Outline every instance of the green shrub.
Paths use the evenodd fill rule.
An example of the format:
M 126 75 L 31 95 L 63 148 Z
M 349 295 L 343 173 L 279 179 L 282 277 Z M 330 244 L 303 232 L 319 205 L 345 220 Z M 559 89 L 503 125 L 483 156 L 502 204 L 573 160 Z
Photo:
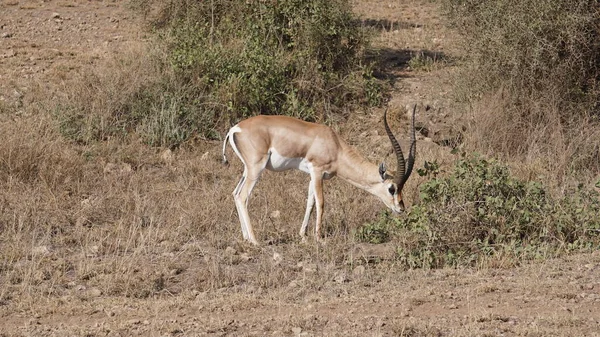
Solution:
M 284 114 L 308 120 L 321 120 L 331 113 L 338 113 L 348 104 L 379 104 L 381 87 L 376 84 L 369 67 L 362 65 L 361 61 L 367 41 L 363 32 L 353 19 L 350 5 L 347 0 L 324 1 L 308 0 L 287 0 L 274 2 L 221 0 L 198 2 L 175 0 L 166 3 L 149 0 L 139 0 L 134 3 L 143 11 L 158 8 L 158 14 L 149 19 L 160 39 L 167 47 L 167 62 L 173 72 L 176 85 L 192 89 L 187 99 L 197 102 L 208 124 L 199 130 L 202 135 L 212 137 L 205 131 L 221 128 L 248 116 L 259 114 Z
M 549 194 L 543 184 L 534 181 L 524 182 L 512 176 L 508 168 L 493 160 L 487 160 L 478 156 L 471 156 L 459 160 L 450 174 L 435 177 L 420 186 L 420 203 L 412 207 L 406 216 L 391 220 L 395 226 L 390 235 L 399 241 L 398 258 L 409 267 L 434 267 L 472 264 L 500 254 L 509 255 L 516 260 L 533 258 L 566 251 L 598 247 L 600 236 L 600 196 L 597 192 L 585 190 L 581 187 L 567 192 L 561 197 L 554 197 Z M 438 174 L 437 164 L 428 163 L 427 169 L 421 169 L 418 173 L 432 176 Z M 381 219 L 388 219 L 386 214 Z
M 372 223 L 368 223 L 364 224 L 355 231 L 354 235 L 357 241 L 362 242 L 368 243 L 377 244 L 383 243 L 389 241 L 391 232 L 393 232 L 393 227 L 390 226 L 390 217 L 389 212 L 386 211 L 376 222 Z
M 164 32 L 170 44 L 170 60 L 181 81 L 192 84 L 203 92 L 208 92 L 220 112 L 226 107 L 234 119 L 259 113 L 266 114 L 286 114 L 316 120 L 318 111 L 328 106 L 340 107 L 349 101 L 353 101 L 357 93 L 345 79 L 352 72 L 360 69 L 359 63 L 365 41 L 362 32 L 352 21 L 351 9 L 347 1 L 288 0 L 275 2 L 253 1 L 242 2 L 222 0 L 195 4 L 170 15 L 166 22 L 160 23 L 168 25 L 168 29 Z

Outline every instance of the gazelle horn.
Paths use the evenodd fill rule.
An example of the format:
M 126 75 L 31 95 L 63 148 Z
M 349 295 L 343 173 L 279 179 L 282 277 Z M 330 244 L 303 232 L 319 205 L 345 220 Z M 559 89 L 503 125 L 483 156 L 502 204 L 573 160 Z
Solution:
M 397 170 L 395 179 L 395 183 L 398 185 L 398 189 L 401 190 L 403 186 L 408 179 L 413 169 L 416 150 L 416 145 L 415 124 L 414 124 L 416 109 L 416 103 L 413 109 L 412 120 L 411 141 L 410 150 L 408 158 L 408 163 L 406 162 L 400 145 L 394 136 L 387 122 L 387 107 L 384 113 L 384 126 L 393 148 L 395 154 L 397 158 Z
M 388 124 L 387 119 L 387 107 L 384 113 L 384 126 L 393 148 L 395 154 L 397 159 L 397 170 L 395 178 L 395 183 L 400 185 L 401 180 L 403 180 L 405 173 L 405 161 L 402 150 L 400 145 L 394 136 Z
M 398 188 L 401 189 L 410 176 L 412 172 L 414 164 L 416 152 L 416 138 L 415 121 L 415 117 L 416 109 L 417 105 L 415 104 L 413 109 L 412 118 L 411 143 L 409 153 L 407 160 L 407 164 L 406 171 Z

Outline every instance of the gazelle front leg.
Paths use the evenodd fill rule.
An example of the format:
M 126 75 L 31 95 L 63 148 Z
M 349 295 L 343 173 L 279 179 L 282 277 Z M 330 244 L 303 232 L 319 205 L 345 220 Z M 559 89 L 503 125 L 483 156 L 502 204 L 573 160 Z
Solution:
M 314 185 L 311 178 L 311 183 L 310 181 L 309 185 L 307 200 L 307 206 L 304 218 L 302 224 L 300 232 L 300 236 L 301 236 L 303 241 L 307 240 L 306 239 L 306 232 L 310 218 L 311 213 L 315 203 L 314 190 Z
M 311 170 L 311 183 L 314 190 L 314 201 L 316 204 L 316 210 L 315 233 L 315 237 L 317 241 L 322 241 L 320 234 L 320 229 L 322 221 L 323 211 L 324 206 L 323 187 L 323 174 L 318 170 Z

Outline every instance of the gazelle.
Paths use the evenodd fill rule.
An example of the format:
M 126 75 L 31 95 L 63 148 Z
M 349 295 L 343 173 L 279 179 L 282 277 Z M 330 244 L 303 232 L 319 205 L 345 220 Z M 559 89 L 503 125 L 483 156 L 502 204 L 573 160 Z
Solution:
M 282 171 L 293 169 L 298 169 L 310 175 L 306 210 L 299 234 L 304 239 L 313 207 L 316 203 L 316 214 L 315 233 L 316 239 L 320 241 L 320 229 L 322 221 L 324 201 L 323 194 L 323 180 L 337 175 L 351 184 L 378 197 L 394 212 L 398 213 L 404 210 L 402 190 L 412 171 L 415 158 L 416 148 L 415 127 L 414 123 L 416 104 L 412 113 L 411 143 L 409 155 L 406 162 L 400 145 L 394 136 L 387 122 L 387 108 L 384 114 L 383 122 L 397 159 L 397 174 L 388 173 L 383 162 L 378 166 L 367 161 L 353 148 L 347 144 L 328 126 L 307 122 L 287 116 L 269 116 L 261 115 L 249 118 L 232 127 L 226 135 L 223 145 L 223 163 L 228 164 L 225 152 L 228 139 L 231 146 L 244 165 L 244 172 L 233 193 L 236 207 L 240 220 L 243 237 L 254 244 L 258 244 L 254 234 L 247 209 L 248 199 L 263 170 Z

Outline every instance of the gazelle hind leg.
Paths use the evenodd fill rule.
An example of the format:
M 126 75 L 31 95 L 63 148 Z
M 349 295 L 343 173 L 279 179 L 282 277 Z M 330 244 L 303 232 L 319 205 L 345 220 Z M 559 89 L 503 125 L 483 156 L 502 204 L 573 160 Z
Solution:
M 247 202 L 248 196 L 246 191 L 248 190 L 249 180 L 245 178 L 242 183 L 241 187 L 237 194 L 234 195 L 234 198 L 240 221 L 244 238 L 254 244 L 258 244 L 254 235 L 247 208 Z
M 223 162 L 225 163 L 227 160 L 225 154 L 225 143 L 229 140 L 230 145 L 244 166 L 243 174 L 232 194 L 234 198 L 236 208 L 240 222 L 242 232 L 244 240 L 250 240 L 249 235 L 248 227 L 252 225 L 249 224 L 249 217 L 247 213 L 247 209 L 244 207 L 240 207 L 238 201 L 242 188 L 247 180 L 248 172 L 248 166 L 245 161 L 237 146 L 235 139 L 236 133 L 241 131 L 237 125 L 232 127 L 226 137 L 223 146 Z
M 242 212 L 239 207 L 237 201 L 235 203 L 235 204 L 238 215 L 240 221 L 242 233 L 245 240 L 248 240 L 248 233 L 247 226 L 245 222 L 245 218 L 243 217 Z M 244 182 L 246 179 L 246 169 L 240 180 L 232 194 L 233 194 L 235 200 L 237 200 L 239 194 L 242 186 Z
M 242 226 L 246 228 L 244 233 L 244 228 L 242 230 L 244 235 L 244 238 L 254 244 L 259 244 L 255 237 L 251 223 L 247 207 L 249 198 L 252 191 L 266 165 L 269 156 L 265 156 L 260 162 L 250 167 L 246 166 L 247 170 L 245 170 L 246 174 L 240 184 L 239 189 L 236 188 L 234 198 Z

